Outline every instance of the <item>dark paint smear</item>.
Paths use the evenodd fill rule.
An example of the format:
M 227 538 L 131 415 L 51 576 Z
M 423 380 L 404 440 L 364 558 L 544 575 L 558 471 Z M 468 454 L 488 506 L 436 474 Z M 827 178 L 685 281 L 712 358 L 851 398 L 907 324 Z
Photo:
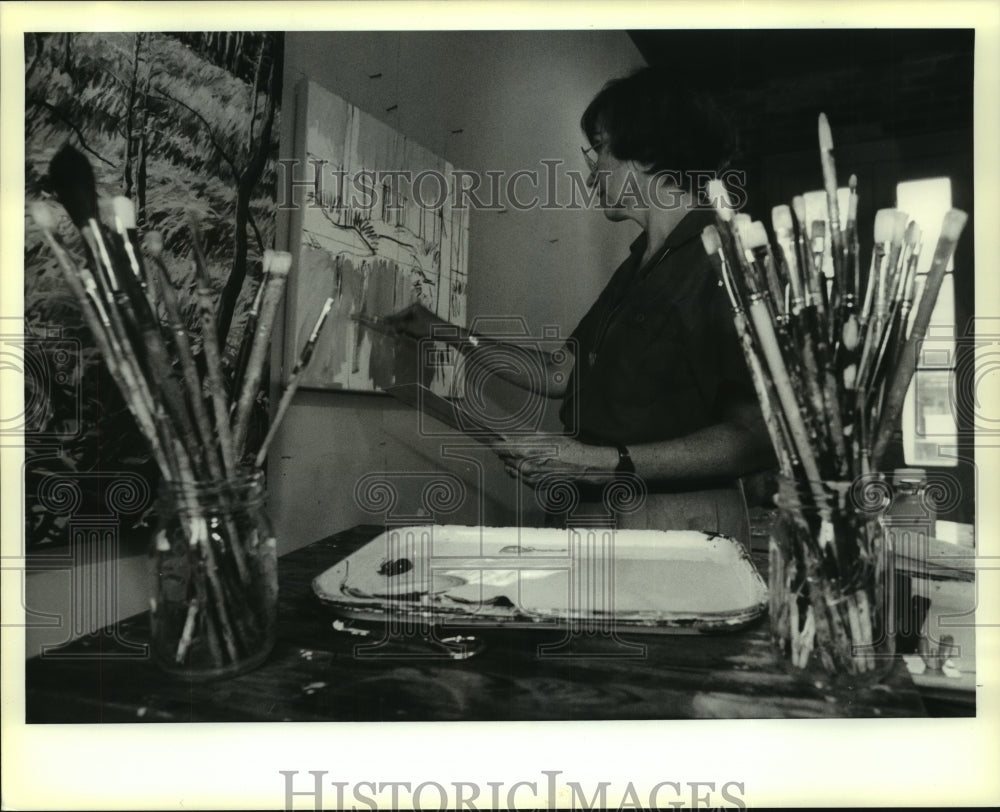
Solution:
M 378 574 L 390 577 L 398 575 L 409 571 L 413 569 L 413 562 L 406 558 L 384 561 L 378 570 Z

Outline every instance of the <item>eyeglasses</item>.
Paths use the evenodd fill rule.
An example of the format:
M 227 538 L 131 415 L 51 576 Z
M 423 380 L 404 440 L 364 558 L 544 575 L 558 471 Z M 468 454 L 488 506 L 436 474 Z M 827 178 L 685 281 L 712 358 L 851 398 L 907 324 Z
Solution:
M 588 147 L 581 147 L 581 149 L 588 171 L 592 173 L 596 171 L 599 154 L 604 145 L 604 141 L 599 141 Z

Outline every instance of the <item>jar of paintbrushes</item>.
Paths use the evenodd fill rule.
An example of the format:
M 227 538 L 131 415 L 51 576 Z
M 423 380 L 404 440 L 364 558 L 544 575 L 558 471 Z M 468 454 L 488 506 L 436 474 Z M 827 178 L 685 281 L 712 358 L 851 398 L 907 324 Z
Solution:
M 160 489 L 159 524 L 155 536 L 154 563 L 155 590 L 151 602 L 151 650 L 156 663 L 165 671 L 188 679 L 211 679 L 235 675 L 255 667 L 266 659 L 275 642 L 278 585 L 277 578 L 276 543 L 265 507 L 262 475 L 258 472 L 215 482 L 164 482 Z
M 849 177 L 847 216 L 842 222 L 831 129 L 824 113 L 818 120 L 819 155 L 825 189 L 818 196 L 826 204 L 811 214 L 802 195 L 772 209 L 773 245 L 763 224 L 736 210 L 729 192 L 718 179 L 709 182 L 705 193 L 717 212 L 716 224 L 705 228 L 701 239 L 731 306 L 735 326 L 780 471 L 779 519 L 770 548 L 770 614 L 777 655 L 792 671 L 825 688 L 867 684 L 882 678 L 893 665 L 892 557 L 881 520 L 888 503 L 888 488 L 880 471 L 897 430 L 919 352 L 946 271 L 968 216 L 957 208 L 945 213 L 919 298 L 916 293 L 923 229 L 897 209 L 877 212 L 869 264 L 862 261 L 857 226 L 859 189 L 856 176 Z
M 775 500 L 780 512 L 770 540 L 769 605 L 772 638 L 779 657 L 793 673 L 823 690 L 854 689 L 880 681 L 894 665 L 893 574 L 892 554 L 880 519 L 889 502 L 887 484 L 877 476 L 849 482 L 838 481 L 807 484 L 783 478 Z
M 146 441 L 161 475 L 160 518 L 152 552 L 151 644 L 155 661 L 167 672 L 189 679 L 206 679 L 234 675 L 262 663 L 274 645 L 277 598 L 276 542 L 264 505 L 263 468 L 269 447 L 312 354 L 334 300 L 328 298 L 293 371 L 267 435 L 258 445 L 251 442 L 251 414 L 260 391 L 276 315 L 293 260 L 287 252 L 264 251 L 262 275 L 240 344 L 239 358 L 227 375 L 222 358 L 224 334 L 197 223 L 192 219 L 189 230 L 195 268 L 202 357 L 197 359 L 177 284 L 165 262 L 162 236 L 150 231 L 141 245 L 133 204 L 124 196 L 113 199 L 114 228 L 102 222 L 93 168 L 79 151 L 67 144 L 54 156 L 49 169 L 49 184 L 79 233 L 82 261 L 62 242 L 55 209 L 38 201 L 30 209 L 80 306 L 96 346 Z

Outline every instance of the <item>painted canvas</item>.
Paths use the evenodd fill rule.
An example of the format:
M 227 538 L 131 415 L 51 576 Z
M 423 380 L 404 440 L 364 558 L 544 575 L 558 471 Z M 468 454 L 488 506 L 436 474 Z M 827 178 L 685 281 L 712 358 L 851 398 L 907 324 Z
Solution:
M 201 357 L 200 320 L 197 312 L 189 221 L 199 225 L 221 333 L 227 337 L 223 361 L 229 376 L 261 275 L 261 256 L 274 244 L 284 35 L 278 32 L 62 32 L 26 34 L 24 41 L 25 197 L 27 204 L 50 196 L 47 173 L 53 156 L 67 142 L 86 156 L 93 169 L 105 223 L 111 223 L 105 203 L 118 194 L 134 201 L 139 233 L 160 232 L 164 255 L 196 356 Z M 5 360 L 24 371 L 24 413 L 0 418 L 0 439 L 25 443 L 25 547 L 30 552 L 70 545 L 69 526 L 76 516 L 112 516 L 106 497 L 110 485 L 136 488 L 147 508 L 121 514 L 122 541 L 142 549 L 147 545 L 158 473 L 146 442 L 102 361 L 79 306 L 33 218 L 25 217 L 23 328 L 0 325 L 0 343 Z M 267 431 L 267 386 L 263 386 L 254 407 L 247 448 L 255 448 Z M 84 255 L 78 232 L 58 206 L 59 233 L 79 262 Z M 80 495 L 60 503 L 52 493 Z
M 437 343 L 429 345 L 399 340 L 373 328 L 370 323 L 419 301 L 448 323 L 466 326 L 468 208 L 454 205 L 452 166 L 408 137 L 313 82 L 304 82 L 296 93 L 296 181 L 291 233 L 294 262 L 288 348 L 289 360 L 298 354 L 326 297 L 333 297 L 334 305 L 302 385 L 313 388 L 378 391 L 394 384 L 419 382 L 446 398 L 460 395 L 461 386 L 455 371 L 455 351 Z

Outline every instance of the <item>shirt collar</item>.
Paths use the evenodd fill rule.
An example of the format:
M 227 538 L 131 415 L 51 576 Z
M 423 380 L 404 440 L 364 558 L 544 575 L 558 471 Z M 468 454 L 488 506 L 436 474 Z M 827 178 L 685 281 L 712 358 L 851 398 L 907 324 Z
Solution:
M 708 208 L 697 208 L 688 212 L 669 234 L 663 246 L 672 250 L 700 235 L 705 227 L 715 222 L 714 211 Z M 635 253 L 641 253 L 645 250 L 647 242 L 647 234 L 644 230 L 630 245 L 630 252 Z

